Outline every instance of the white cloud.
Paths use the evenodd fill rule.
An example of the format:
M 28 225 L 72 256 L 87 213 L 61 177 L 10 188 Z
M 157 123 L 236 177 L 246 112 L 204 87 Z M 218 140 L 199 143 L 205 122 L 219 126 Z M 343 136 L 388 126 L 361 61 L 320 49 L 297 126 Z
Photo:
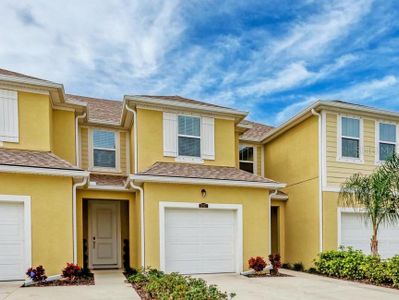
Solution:
M 286 121 L 293 116 L 304 109 L 312 103 L 318 100 L 341 100 L 364 104 L 370 104 L 381 101 L 393 96 L 391 101 L 398 101 L 394 95 L 399 93 L 399 79 L 395 76 L 389 75 L 382 78 L 359 82 L 341 90 L 337 90 L 330 93 L 316 94 L 305 98 L 305 100 L 299 101 L 287 106 L 278 113 L 273 121 L 274 124 L 278 125 Z
M 68 84 L 86 81 L 85 74 L 93 74 L 99 78 L 104 77 L 125 78 L 143 78 L 149 76 L 157 71 L 167 52 L 172 49 L 184 30 L 184 26 L 179 16 L 179 2 L 174 0 L 168 1 L 127 1 L 119 0 L 98 2 L 72 0 L 67 2 L 39 0 L 33 1 L 17 1 L 9 0 L 2 3 L 2 8 L 0 22 L 0 35 L 2 39 L 0 46 L 0 65 L 4 67 Z

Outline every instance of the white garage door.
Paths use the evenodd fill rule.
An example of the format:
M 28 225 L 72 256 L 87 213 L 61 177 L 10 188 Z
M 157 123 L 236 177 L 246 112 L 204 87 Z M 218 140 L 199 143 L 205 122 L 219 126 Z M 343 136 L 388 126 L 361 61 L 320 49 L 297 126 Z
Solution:
M 236 235 L 236 213 L 234 210 L 208 209 L 188 209 L 166 208 L 165 213 L 165 272 L 179 272 L 184 274 L 209 273 L 236 272 L 236 267 L 237 242 Z
M 13 280 L 24 279 L 25 268 L 26 266 L 24 259 L 24 210 L 23 203 L 0 202 L 0 280 Z
M 366 224 L 365 220 L 360 213 L 351 213 L 343 212 L 341 215 L 341 244 L 344 246 L 350 246 L 363 251 L 368 254 L 370 254 L 370 241 L 372 233 L 372 227 L 370 221 Z M 381 225 L 378 232 L 379 250 L 379 254 L 384 258 L 391 257 L 399 253 L 399 226 L 385 225 Z

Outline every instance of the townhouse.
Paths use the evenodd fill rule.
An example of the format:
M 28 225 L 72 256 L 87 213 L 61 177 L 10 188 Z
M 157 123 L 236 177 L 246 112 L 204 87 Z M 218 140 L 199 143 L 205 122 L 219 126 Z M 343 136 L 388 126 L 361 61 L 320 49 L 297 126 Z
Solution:
M 118 101 L 66 94 L 63 85 L 6 70 L 0 69 L 0 280 L 23 279 L 25 270 L 32 265 L 44 265 L 49 275 L 58 274 L 67 261 L 94 269 L 151 266 L 169 272 L 196 273 L 239 272 L 246 270 L 248 257 L 279 252 L 285 262 L 302 262 L 309 267 L 319 251 L 336 248 L 340 245 L 352 245 L 367 251 L 369 239 L 367 229 L 357 213 L 339 208 L 337 204 L 339 185 L 353 172 L 369 173 L 396 148 L 398 114 L 335 101 L 317 102 L 278 128 L 244 120 L 247 112 L 176 96 L 127 95 Z M 384 228 L 381 245 L 384 256 L 398 252 L 397 227 Z

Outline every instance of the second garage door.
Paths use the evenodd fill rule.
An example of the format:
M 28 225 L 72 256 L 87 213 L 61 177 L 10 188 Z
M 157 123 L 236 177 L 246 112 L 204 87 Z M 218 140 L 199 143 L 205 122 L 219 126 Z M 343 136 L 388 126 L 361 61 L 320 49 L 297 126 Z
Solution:
M 236 211 L 232 210 L 212 209 L 192 209 L 166 208 L 165 213 L 165 272 L 179 272 L 184 274 L 236 272 L 237 252 L 237 236 Z
M 341 245 L 346 246 L 352 246 L 353 248 L 361 250 L 370 255 L 370 240 L 372 233 L 371 225 L 370 222 L 366 223 L 361 213 L 342 212 L 341 217 Z M 399 253 L 399 225 L 391 226 L 393 225 L 380 225 L 378 234 L 379 248 L 379 254 L 384 258 L 391 257 Z

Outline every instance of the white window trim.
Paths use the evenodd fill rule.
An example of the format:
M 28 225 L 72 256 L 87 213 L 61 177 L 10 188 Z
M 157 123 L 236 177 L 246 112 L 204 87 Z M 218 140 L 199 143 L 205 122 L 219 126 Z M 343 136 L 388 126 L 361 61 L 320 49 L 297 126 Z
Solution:
M 398 142 L 399 138 L 398 127 L 397 123 L 391 121 L 379 120 L 375 122 L 375 162 L 378 166 L 379 165 L 385 161 L 381 160 L 380 159 L 380 149 L 379 144 L 382 143 L 388 144 L 395 145 L 395 153 L 398 153 Z M 396 142 L 385 141 L 381 141 L 380 138 L 380 127 L 379 129 L 380 124 L 388 124 L 395 125 L 396 129 Z
M 88 148 L 89 154 L 89 171 L 110 172 L 116 172 L 120 173 L 121 172 L 120 165 L 120 132 L 118 131 L 108 129 L 98 128 L 89 128 L 88 132 L 89 136 L 89 140 L 88 145 L 89 143 L 89 150 Z M 116 164 L 115 168 L 109 167 L 100 167 L 94 166 L 94 151 L 93 138 L 93 134 L 95 130 L 113 132 L 115 135 L 115 160 Z M 104 150 L 111 150 L 109 149 L 105 149 L 104 147 Z M 95 148 L 98 149 L 103 149 L 101 148 Z
M 217 204 L 209 203 L 207 208 L 199 208 L 199 203 L 193 202 L 168 202 L 160 201 L 159 204 L 159 222 L 160 240 L 159 238 L 160 246 L 160 270 L 165 272 L 166 268 L 165 241 L 165 214 L 166 208 L 181 208 L 200 209 L 204 210 L 208 209 L 213 209 L 232 210 L 236 211 L 237 232 L 236 233 L 236 273 L 241 273 L 243 270 L 243 227 L 242 204 Z
M 177 135 L 176 142 L 177 148 L 176 146 L 177 152 L 177 156 L 175 159 L 176 162 L 198 163 L 204 163 L 204 161 L 202 158 L 202 149 L 201 145 L 202 141 L 202 138 L 201 133 L 202 135 L 201 126 L 202 120 L 201 116 L 184 114 L 177 114 Z M 180 155 L 179 152 L 179 137 L 195 138 L 200 140 L 200 155 L 199 157 L 193 156 L 188 156 Z M 195 118 L 199 119 L 200 127 L 200 132 L 199 136 L 195 136 L 189 135 L 179 134 L 179 116 Z
M 337 117 L 337 161 L 343 162 L 363 164 L 364 162 L 364 139 L 363 120 L 361 117 L 350 115 L 342 114 L 338 114 Z M 355 119 L 359 119 L 359 139 L 358 137 L 359 143 L 359 158 L 343 157 L 342 154 L 342 138 L 357 139 L 357 138 L 345 136 L 342 136 L 342 119 L 343 117 Z
M 31 196 L 13 195 L 0 195 L 0 202 L 23 203 L 24 211 L 24 247 L 25 245 L 24 254 L 24 262 L 25 264 L 24 269 L 26 270 L 32 266 L 32 254 L 31 219 Z
M 253 149 L 253 161 L 241 160 L 239 158 L 239 163 L 252 163 L 253 165 L 253 174 L 257 175 L 258 174 L 257 171 L 257 147 L 256 145 L 244 144 L 240 143 L 242 144 L 239 144 L 239 149 L 241 146 L 246 147 L 252 147 Z M 240 149 L 239 150 L 240 152 Z

